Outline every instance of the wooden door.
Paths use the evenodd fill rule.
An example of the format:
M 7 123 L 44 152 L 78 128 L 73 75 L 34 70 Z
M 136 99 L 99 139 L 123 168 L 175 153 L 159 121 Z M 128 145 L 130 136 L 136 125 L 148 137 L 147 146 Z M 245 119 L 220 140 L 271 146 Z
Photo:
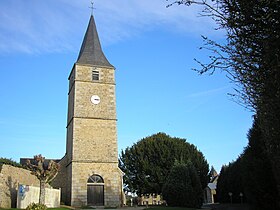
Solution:
M 87 201 L 88 205 L 95 206 L 104 206 L 104 185 L 88 185 L 87 188 Z

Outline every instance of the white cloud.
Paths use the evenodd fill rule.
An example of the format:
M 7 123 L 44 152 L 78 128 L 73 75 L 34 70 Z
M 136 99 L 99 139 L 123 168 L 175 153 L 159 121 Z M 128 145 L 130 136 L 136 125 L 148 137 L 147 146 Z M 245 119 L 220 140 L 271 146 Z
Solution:
M 213 95 L 221 93 L 223 93 L 226 91 L 224 90 L 229 90 L 230 86 L 228 85 L 226 86 L 217 88 L 203 91 L 194 93 L 188 95 L 187 98 L 197 98 L 197 97 L 199 98 Z
M 90 13 L 90 1 L 86 0 L 50 0 L 46 1 L 30 0 L 21 1 L 11 0 L 1 0 L 0 5 L 0 44 L 0 53 L 14 52 L 33 53 L 39 53 L 59 51 L 73 51 L 79 47 L 81 43 L 81 39 L 84 34 L 85 29 Z M 148 30 L 152 30 L 156 27 L 160 27 L 173 32 L 177 32 L 189 34 L 204 34 L 210 31 L 213 27 L 207 18 L 198 18 L 198 7 L 174 6 L 167 9 L 166 6 L 169 3 L 164 0 L 155 0 L 151 1 L 147 0 L 107 0 L 105 1 L 96 1 L 94 13 L 102 41 L 106 45 L 138 35 Z

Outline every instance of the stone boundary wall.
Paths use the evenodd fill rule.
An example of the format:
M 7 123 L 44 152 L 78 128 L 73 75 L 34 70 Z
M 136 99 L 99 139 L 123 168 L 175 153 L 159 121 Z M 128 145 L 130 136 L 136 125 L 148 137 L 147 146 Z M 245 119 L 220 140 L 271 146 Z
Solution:
M 40 189 L 39 187 L 24 185 L 19 185 L 18 190 L 19 188 L 17 195 L 17 208 L 24 209 L 30 204 L 33 203 L 39 203 L 39 199 Z M 60 189 L 56 189 L 46 188 L 45 201 L 45 205 L 49 208 L 55 208 L 60 206 L 60 199 L 61 193 Z
M 64 203 L 66 203 L 66 198 L 67 194 L 70 194 L 70 192 L 67 192 L 67 182 L 68 178 L 67 177 L 66 166 L 68 161 L 66 156 L 65 156 L 60 160 L 59 165 L 60 163 L 60 168 L 56 177 L 51 181 L 50 185 L 55 188 L 60 188 L 61 190 L 61 201 Z
M 33 175 L 31 175 L 30 171 L 25 169 L 3 164 L 4 165 L 0 165 L 0 208 L 16 208 L 17 200 L 17 195 L 18 185 L 21 184 L 33 186 L 39 186 L 39 180 Z

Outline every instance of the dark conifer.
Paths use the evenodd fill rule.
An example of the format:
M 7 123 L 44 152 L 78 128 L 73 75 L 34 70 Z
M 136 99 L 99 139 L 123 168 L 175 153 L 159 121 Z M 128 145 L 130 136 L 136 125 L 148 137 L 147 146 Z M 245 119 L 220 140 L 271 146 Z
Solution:
M 193 208 L 199 208 L 202 206 L 203 198 L 203 192 L 200 181 L 195 168 L 191 162 L 188 162 L 185 164 L 178 163 L 173 166 L 169 175 L 163 187 L 163 193 L 162 191 L 163 198 L 167 203 L 170 206 L 186 207 Z
M 164 133 L 159 133 L 154 135 L 144 138 L 138 142 L 122 151 L 119 160 L 119 166 L 125 174 L 124 178 L 124 182 L 128 191 L 135 192 L 139 195 L 149 193 L 161 194 L 163 186 L 171 169 L 176 161 L 183 163 L 191 162 L 195 168 L 199 177 L 201 185 L 204 189 L 206 187 L 209 180 L 208 171 L 209 173 L 209 166 L 203 154 L 193 145 L 189 143 L 184 139 L 177 138 L 168 136 Z

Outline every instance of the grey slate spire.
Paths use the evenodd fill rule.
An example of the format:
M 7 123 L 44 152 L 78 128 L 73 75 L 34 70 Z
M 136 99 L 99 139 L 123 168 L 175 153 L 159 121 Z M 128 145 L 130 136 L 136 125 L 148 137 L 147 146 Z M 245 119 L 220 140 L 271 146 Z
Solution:
M 109 63 L 102 50 L 97 31 L 95 22 L 92 14 L 90 18 L 90 19 L 85 36 L 84 37 L 83 41 L 77 61 L 78 64 L 84 64 L 98 66 L 115 68 Z

